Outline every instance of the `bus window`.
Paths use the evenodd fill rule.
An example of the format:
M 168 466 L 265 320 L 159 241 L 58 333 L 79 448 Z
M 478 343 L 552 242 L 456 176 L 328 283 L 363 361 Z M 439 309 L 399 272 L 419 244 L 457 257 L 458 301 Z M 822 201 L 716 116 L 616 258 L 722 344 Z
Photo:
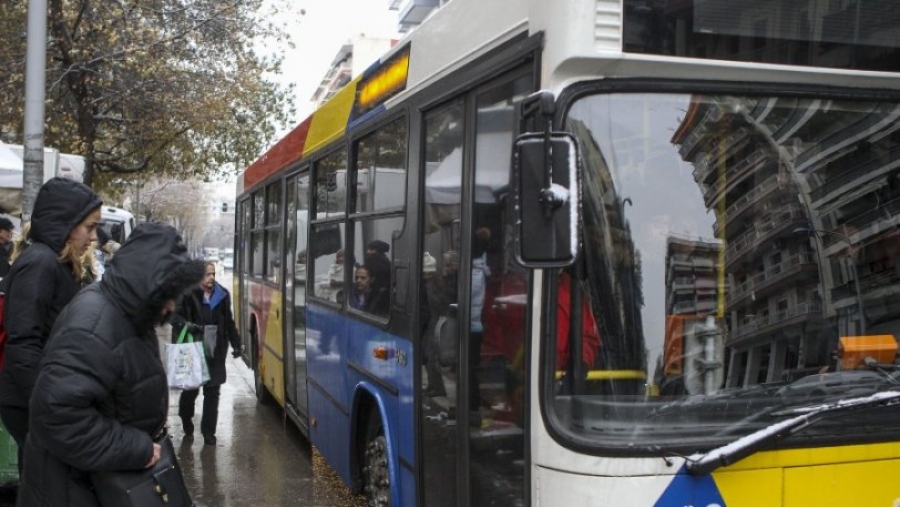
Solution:
M 253 206 L 251 240 L 251 266 L 250 275 L 258 277 L 263 276 L 264 268 L 264 233 L 263 229 L 264 223 L 264 201 L 262 191 L 257 191 L 253 196 Z
M 393 217 L 357 222 L 354 227 L 354 263 L 355 267 L 364 266 L 368 273 L 367 284 L 362 283 L 356 284 L 351 293 L 350 304 L 352 308 L 386 317 L 388 313 L 390 304 L 390 297 L 393 292 L 392 277 L 393 254 L 391 246 L 392 238 L 402 230 L 404 221 L 403 217 Z M 362 303 L 367 300 L 371 301 L 375 300 L 380 304 L 368 303 Z M 358 279 L 354 275 L 354 283 Z
M 346 181 L 347 155 L 345 150 L 339 150 L 324 157 L 315 164 L 316 174 L 316 185 L 315 208 L 317 218 L 332 219 L 344 215 L 346 202 Z
M 270 282 L 277 283 L 280 281 L 281 264 L 281 257 L 280 253 L 282 244 L 281 239 L 281 181 L 277 181 L 266 188 L 266 225 L 265 229 L 266 245 L 266 277 Z
M 405 117 L 391 123 L 360 141 L 357 150 L 356 194 L 353 211 L 357 213 L 372 211 L 381 211 L 392 208 L 402 208 L 405 202 L 406 162 L 405 140 L 407 136 Z

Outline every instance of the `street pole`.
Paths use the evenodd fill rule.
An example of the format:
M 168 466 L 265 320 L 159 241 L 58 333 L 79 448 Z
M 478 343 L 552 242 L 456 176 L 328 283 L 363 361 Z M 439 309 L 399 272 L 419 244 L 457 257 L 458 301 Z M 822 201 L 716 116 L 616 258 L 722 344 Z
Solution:
M 44 155 L 44 137 L 46 54 L 47 20 L 48 15 L 47 0 L 29 0 L 27 14 L 26 82 L 24 123 L 23 184 L 22 219 L 23 223 L 30 220 L 37 194 L 43 179 Z

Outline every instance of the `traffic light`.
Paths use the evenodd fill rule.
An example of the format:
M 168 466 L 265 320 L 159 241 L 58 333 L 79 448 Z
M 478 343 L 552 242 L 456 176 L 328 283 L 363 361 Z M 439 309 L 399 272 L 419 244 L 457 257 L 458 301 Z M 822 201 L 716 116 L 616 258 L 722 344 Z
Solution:
M 223 202 L 222 205 L 222 212 L 227 212 L 228 210 L 228 204 L 227 202 Z

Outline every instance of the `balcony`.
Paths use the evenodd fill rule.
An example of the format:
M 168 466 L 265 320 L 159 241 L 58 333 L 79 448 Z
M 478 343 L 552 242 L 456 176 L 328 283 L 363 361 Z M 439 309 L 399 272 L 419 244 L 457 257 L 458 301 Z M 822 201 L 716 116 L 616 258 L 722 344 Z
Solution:
M 768 315 L 749 318 L 736 329 L 731 330 L 728 345 L 733 347 L 737 341 L 748 341 L 753 338 L 766 333 L 770 333 L 785 327 L 801 323 L 821 315 L 822 311 L 821 303 L 802 303 L 790 308 Z
M 774 213 L 758 223 L 744 234 L 740 236 L 731 242 L 726 250 L 727 261 L 728 265 L 738 259 L 740 255 L 750 248 L 755 246 L 778 231 L 792 224 L 804 224 L 808 222 L 808 218 L 806 212 L 798 206 L 787 206 L 784 211 Z
M 726 302 L 729 307 L 738 304 L 752 293 L 763 293 L 771 287 L 788 279 L 792 276 L 805 270 L 812 270 L 816 269 L 816 263 L 812 254 L 802 253 L 788 258 L 781 262 L 770 267 L 766 270 L 750 277 L 739 284 L 735 285 L 734 289 L 726 294 Z
M 763 163 L 767 160 L 767 153 L 758 151 L 742 160 L 731 167 L 728 173 L 728 182 L 723 189 L 713 183 L 704 194 L 704 200 L 708 207 L 714 203 L 713 199 L 717 194 L 720 195 L 732 188 L 743 179 L 743 177 L 759 169 Z
M 829 178 L 811 191 L 811 197 L 814 203 L 826 198 L 831 194 L 841 191 L 843 187 L 847 187 L 847 192 L 857 188 L 863 183 L 880 173 L 881 169 L 888 170 L 889 166 L 893 170 L 893 163 L 900 159 L 900 147 L 894 147 L 887 155 L 873 154 L 869 159 L 856 163 L 840 174 Z
M 718 160 L 723 159 L 727 162 L 733 159 L 738 151 L 743 148 L 746 143 L 748 136 L 746 129 L 739 129 L 728 136 L 722 141 L 726 147 L 725 153 L 710 152 L 705 155 L 695 163 L 696 166 L 692 174 L 696 182 L 701 183 L 705 181 L 709 176 L 712 169 L 718 165 Z M 729 176 L 734 177 L 737 170 L 733 166 L 729 166 Z M 735 164 L 740 166 L 740 161 Z
M 781 175 L 773 175 L 734 201 L 725 211 L 724 216 L 726 222 L 735 217 L 752 204 L 756 203 L 763 197 L 774 190 L 782 187 L 786 184 L 785 177 Z M 721 233 L 718 219 L 713 225 L 713 231 L 717 237 Z

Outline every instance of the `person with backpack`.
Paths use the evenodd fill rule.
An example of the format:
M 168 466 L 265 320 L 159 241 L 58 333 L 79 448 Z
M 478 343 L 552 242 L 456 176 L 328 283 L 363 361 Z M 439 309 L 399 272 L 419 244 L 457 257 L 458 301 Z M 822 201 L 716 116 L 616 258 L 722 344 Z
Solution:
M 19 448 L 19 471 L 23 465 L 22 453 L 28 432 L 29 402 L 38 373 L 39 365 L 53 325 L 63 309 L 82 287 L 84 268 L 82 257 L 96 237 L 95 230 L 100 221 L 102 200 L 88 187 L 74 180 L 56 177 L 46 182 L 39 190 L 34 207 L 31 220 L 23 230 L 22 242 L 15 247 L 10 271 L 0 284 L 0 292 L 5 294 L 2 323 L 7 335 L 0 372 L 0 418 Z

